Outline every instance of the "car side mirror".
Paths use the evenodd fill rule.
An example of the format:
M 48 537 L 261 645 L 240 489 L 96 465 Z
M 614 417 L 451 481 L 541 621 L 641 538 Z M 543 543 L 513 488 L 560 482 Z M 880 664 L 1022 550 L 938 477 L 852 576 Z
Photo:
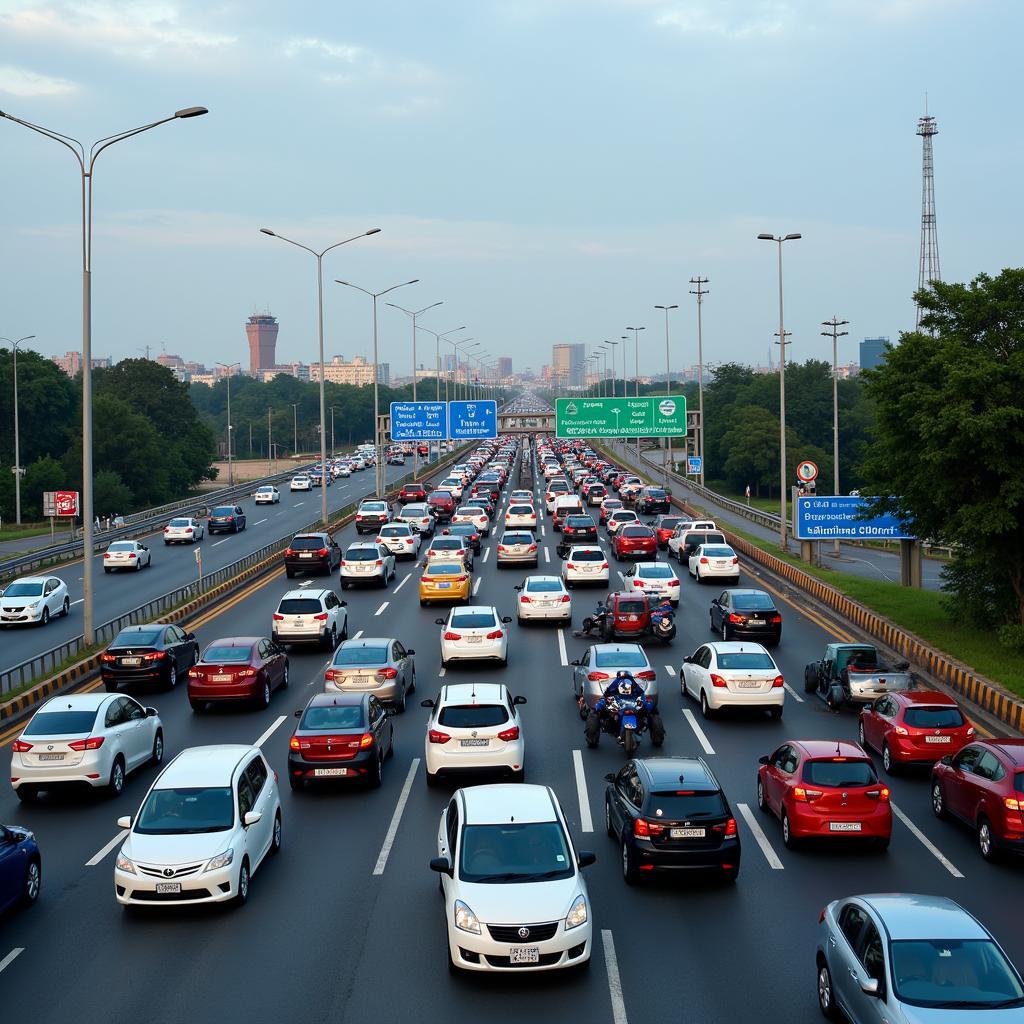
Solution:
M 683 663 L 686 664 L 691 664 L 693 663 L 693 659 L 691 656 L 687 656 L 683 658 Z
M 432 699 L 425 699 L 420 702 L 420 706 L 426 708 L 432 709 L 436 706 Z
M 614 783 L 617 777 L 614 772 L 604 774 L 604 780 L 610 783 Z
M 719 599 L 715 598 L 711 601 L 712 606 L 720 606 L 720 602 Z
M 196 641 L 196 637 L 194 633 L 190 632 L 185 634 L 185 639 L 188 641 Z
M 953 766 L 953 755 L 946 755 L 941 758 L 940 763 L 947 766 Z
M 582 869 L 595 863 L 597 859 L 596 854 L 590 851 L 580 850 L 577 855 L 577 865 Z
M 249 811 L 244 816 L 243 821 L 243 825 L 247 828 L 256 824 L 262 819 L 262 813 L 254 811 Z
M 762 765 L 768 765 L 770 760 L 769 755 L 764 755 L 758 758 L 758 763 Z
M 878 979 L 874 978 L 867 978 L 860 981 L 860 985 L 861 989 L 865 994 L 876 998 L 880 996 L 880 983 Z
M 523 590 L 523 586 L 524 585 L 520 584 L 518 585 L 514 585 L 513 589 L 516 591 L 521 591 Z
M 159 714 L 155 707 L 148 706 L 144 708 L 146 717 L 155 717 Z
M 438 618 L 436 619 L 435 620 L 435 624 L 443 626 L 446 622 L 446 620 L 442 618 Z
M 296 709 L 294 713 L 294 717 L 297 719 L 301 718 L 303 713 L 303 709 Z
M 509 616 L 502 616 L 500 621 L 504 624 L 508 624 L 512 622 L 512 618 Z
M 528 703 L 527 698 L 524 696 L 518 695 L 513 698 L 513 705 L 524 705 Z
M 570 663 L 571 666 L 579 666 L 583 663 L 578 659 L 573 659 Z
M 344 599 L 339 599 L 338 602 L 339 606 L 343 607 L 347 607 L 347 601 Z
M 406 655 L 408 656 L 412 656 L 416 654 L 416 653 L 415 649 L 407 649 L 406 651 Z
M 896 671 L 903 672 L 910 668 L 909 662 L 904 660 L 896 663 L 894 667 Z
M 117 826 L 122 829 L 130 829 L 132 825 L 132 820 L 131 816 L 122 816 L 117 819 Z
M 450 875 L 448 876 L 453 878 L 453 869 L 451 864 L 447 857 L 435 857 L 429 863 L 430 869 L 438 873 Z

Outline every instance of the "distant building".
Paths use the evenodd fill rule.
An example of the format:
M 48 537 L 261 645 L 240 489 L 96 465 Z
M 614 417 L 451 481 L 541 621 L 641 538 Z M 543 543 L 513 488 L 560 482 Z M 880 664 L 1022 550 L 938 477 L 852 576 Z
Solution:
M 63 357 L 53 356 L 52 360 L 64 373 L 73 378 L 81 371 L 82 367 L 81 353 L 76 351 L 67 351 Z M 91 365 L 93 369 L 103 369 L 110 368 L 112 364 L 110 357 L 100 357 L 91 359 Z
M 860 344 L 860 357 L 859 364 L 862 369 L 873 369 L 880 365 L 885 360 L 885 351 L 890 342 L 888 337 L 864 338 Z
M 299 362 L 288 363 L 260 369 L 257 375 L 261 381 L 268 382 L 279 376 L 291 376 L 303 381 L 310 381 L 310 366 Z
M 374 365 L 361 356 L 357 356 L 350 362 L 345 362 L 343 357 L 335 355 L 324 367 L 324 380 L 334 383 L 360 386 L 374 383 Z M 388 363 L 379 363 L 377 367 L 377 383 L 387 386 L 390 381 L 390 368 Z M 309 366 L 309 381 L 320 382 L 320 366 L 318 362 Z
M 183 359 L 179 355 L 163 353 L 157 357 L 156 361 L 161 365 L 171 369 L 184 368 L 185 364 Z
M 838 365 L 836 369 L 838 379 L 849 379 L 858 376 L 860 372 L 860 365 L 856 363 L 851 363 L 843 365 Z
M 499 357 L 497 361 L 497 374 L 499 378 L 506 378 L 512 376 L 513 370 L 513 363 L 511 357 Z
M 191 375 L 190 384 L 202 384 L 212 388 L 219 378 L 211 373 L 195 373 Z
M 578 344 L 556 344 L 552 346 L 552 373 L 564 386 L 577 387 L 584 385 L 585 375 L 586 345 Z
M 264 368 L 271 368 L 276 366 L 275 354 L 279 325 L 276 317 L 267 313 L 250 316 L 245 326 L 245 330 L 250 350 L 250 374 L 254 377 L 258 375 L 257 371 Z

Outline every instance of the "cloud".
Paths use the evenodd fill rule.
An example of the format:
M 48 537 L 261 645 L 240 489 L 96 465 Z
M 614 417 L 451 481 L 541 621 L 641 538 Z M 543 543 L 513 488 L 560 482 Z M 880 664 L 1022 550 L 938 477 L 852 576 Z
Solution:
M 65 95 L 77 91 L 79 87 L 76 83 L 66 79 L 42 74 L 23 68 L 11 65 L 0 65 L 0 92 L 22 97 L 52 97 Z
M 668 5 L 655 16 L 655 24 L 689 35 L 713 35 L 733 39 L 754 38 L 779 34 L 796 21 L 796 12 L 792 4 L 767 0 L 755 3 L 718 0 L 711 4 L 700 0 L 685 0 Z

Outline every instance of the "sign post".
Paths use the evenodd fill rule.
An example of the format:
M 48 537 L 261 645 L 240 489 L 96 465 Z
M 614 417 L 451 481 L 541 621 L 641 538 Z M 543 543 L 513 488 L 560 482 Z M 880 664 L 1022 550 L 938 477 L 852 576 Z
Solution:
M 564 439 L 575 438 L 669 437 L 687 435 L 686 401 L 684 397 L 644 396 L 629 398 L 556 398 L 556 437 Z

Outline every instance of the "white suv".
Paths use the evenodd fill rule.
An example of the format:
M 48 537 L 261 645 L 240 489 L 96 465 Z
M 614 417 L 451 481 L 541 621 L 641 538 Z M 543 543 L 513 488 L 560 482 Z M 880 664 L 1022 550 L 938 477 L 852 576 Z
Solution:
M 390 551 L 395 557 L 408 557 L 416 560 L 418 556 L 422 539 L 409 522 L 394 522 L 383 525 L 380 529 L 375 542 Z
M 571 623 L 572 613 L 571 597 L 561 577 L 552 575 L 533 575 L 525 577 L 524 583 L 513 588 L 519 593 L 517 604 L 517 621 L 520 626 L 527 622 L 537 620 L 553 620 L 566 624 Z
M 373 542 L 358 542 L 351 545 L 345 552 L 340 565 L 340 577 L 342 590 L 355 583 L 374 583 L 385 588 L 388 581 L 395 576 L 395 556 L 384 547 Z
M 577 584 L 592 584 L 607 585 L 609 581 L 609 564 L 603 549 L 596 545 L 580 545 L 571 547 L 561 569 L 561 576 L 567 588 L 571 588 Z
M 325 589 L 303 588 L 287 592 L 281 599 L 272 619 L 272 639 L 281 645 L 308 642 L 319 643 L 331 650 L 348 637 L 348 616 L 346 602 L 338 598 L 333 591 Z

